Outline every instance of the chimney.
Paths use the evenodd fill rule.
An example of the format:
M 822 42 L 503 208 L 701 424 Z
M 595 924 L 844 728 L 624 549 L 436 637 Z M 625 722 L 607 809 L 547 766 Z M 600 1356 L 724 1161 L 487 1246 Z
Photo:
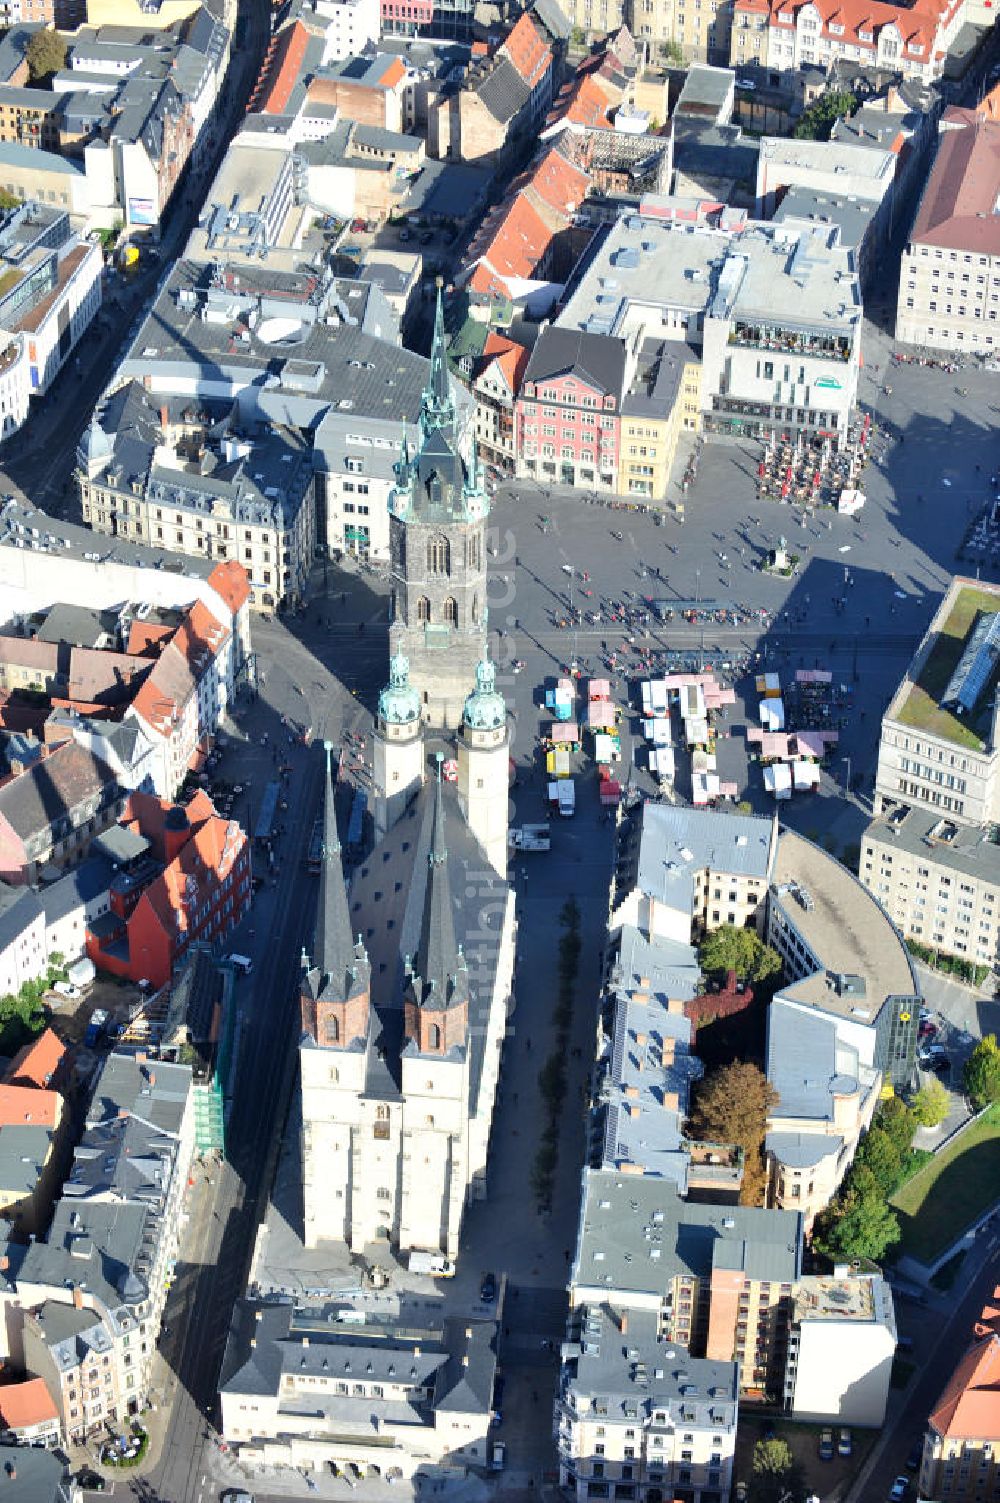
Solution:
M 628 1314 L 624 1310 L 621 1314 L 619 1326 L 622 1335 L 626 1335 L 628 1332 Z
M 5 1255 L 0 1258 L 0 1271 L 6 1271 L 9 1266 L 9 1258 Z
M 167 428 L 169 419 L 169 410 L 167 404 L 161 404 L 159 411 L 161 429 L 165 432 Z
M 156 1083 L 156 1077 L 155 1072 L 150 1071 L 149 1074 L 149 1083 L 151 1087 L 155 1087 Z
M 308 1335 L 303 1335 L 301 1342 L 303 1348 L 308 1349 L 310 1344 L 310 1340 Z
M 17 1475 L 16 1471 L 16 1467 L 13 1461 L 8 1461 L 6 1465 L 6 1470 L 8 1475 L 11 1480 L 15 1480 Z
M 137 1051 L 135 1056 L 136 1060 L 139 1064 L 143 1064 L 147 1059 L 147 1053 L 144 1051 Z
M 251 1349 L 256 1349 L 257 1345 L 256 1337 L 252 1337 L 250 1341 L 250 1345 Z
M 78 1285 L 73 1287 L 72 1296 L 74 1308 L 81 1311 L 84 1307 L 83 1292 L 81 1287 Z

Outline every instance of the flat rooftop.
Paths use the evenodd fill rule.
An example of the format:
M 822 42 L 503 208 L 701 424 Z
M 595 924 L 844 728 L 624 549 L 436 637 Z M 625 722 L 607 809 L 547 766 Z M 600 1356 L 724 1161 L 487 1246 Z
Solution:
M 804 1276 L 796 1288 L 793 1305 L 793 1321 L 849 1321 L 861 1323 L 883 1323 L 887 1299 L 886 1287 L 881 1277 L 876 1275 L 846 1278 L 834 1278 L 819 1276 Z
M 890 704 L 884 718 L 974 752 L 982 752 L 992 742 L 991 692 L 997 685 L 1000 662 L 984 686 L 972 714 L 959 715 L 941 703 L 980 613 L 1000 611 L 1000 586 L 958 577 L 953 581 L 928 628 L 903 681 Z
M 915 995 L 916 989 L 906 946 L 890 921 L 875 900 L 840 862 L 786 826 L 782 828 L 771 880 L 771 902 L 779 902 L 800 936 L 819 962 L 819 969 L 781 989 L 781 997 L 858 1021 L 873 1023 L 887 997 Z M 832 977 L 860 977 L 864 990 L 837 989 Z
M 851 251 L 838 243 L 833 227 L 749 224 L 745 230 L 730 232 L 697 225 L 668 223 L 634 212 L 614 223 L 578 282 L 556 324 L 593 333 L 628 337 L 633 331 L 632 309 L 665 307 L 692 315 L 708 312 L 711 316 L 769 319 L 793 327 L 823 327 L 843 333 L 852 329 L 861 319 L 860 288 Z
M 735 1426 L 738 1380 L 736 1363 L 693 1357 L 682 1347 L 669 1342 L 660 1333 L 657 1312 L 629 1311 L 626 1330 L 607 1306 L 588 1305 L 575 1314 L 562 1357 L 569 1362 L 570 1382 L 577 1410 L 589 1407 L 591 1414 L 607 1414 L 612 1420 L 648 1411 L 648 1407 L 670 1410 L 677 1425 L 697 1413 L 699 1423 Z

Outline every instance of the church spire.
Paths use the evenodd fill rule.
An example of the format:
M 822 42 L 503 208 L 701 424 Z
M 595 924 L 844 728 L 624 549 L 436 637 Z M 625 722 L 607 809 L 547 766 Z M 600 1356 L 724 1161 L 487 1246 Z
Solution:
M 352 934 L 337 826 L 331 761 L 332 745 L 327 741 L 325 745 L 325 791 L 323 821 L 323 863 L 321 871 L 313 960 L 320 977 L 321 990 L 335 998 L 343 998 L 351 994 L 359 977 L 359 969 L 367 967 L 367 958 L 360 946 L 356 947 Z
M 415 968 L 422 983 L 417 995 L 423 1005 L 441 1009 L 467 1001 L 467 983 L 464 964 L 456 941 L 452 912 L 451 888 L 447 866 L 447 840 L 440 758 L 439 757 L 428 864 L 428 871 L 419 945 Z
M 438 277 L 433 335 L 431 349 L 429 382 L 422 396 L 421 411 L 421 423 L 425 436 L 435 429 L 444 429 L 450 432 L 454 425 L 456 412 L 449 376 L 443 314 L 442 287 L 442 278 Z

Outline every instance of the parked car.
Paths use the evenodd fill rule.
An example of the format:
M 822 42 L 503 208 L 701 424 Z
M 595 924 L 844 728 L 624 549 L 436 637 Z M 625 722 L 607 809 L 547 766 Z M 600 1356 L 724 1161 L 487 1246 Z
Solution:
M 919 1039 L 930 1041 L 937 1037 L 939 1030 L 938 1024 L 929 1018 L 921 1021 L 919 1025 L 918 1033 Z
M 484 1276 L 481 1286 L 480 1297 L 483 1303 L 489 1304 L 495 1301 L 497 1294 L 497 1282 L 495 1276 L 491 1271 Z
M 418 243 L 422 246 L 430 245 L 434 237 L 432 231 L 427 230 L 420 234 Z
M 352 233 L 360 233 L 365 232 L 367 226 L 365 218 L 356 218 L 352 220 L 350 228 Z
M 899 1475 L 895 1479 L 892 1485 L 889 1496 L 889 1503 L 902 1503 L 908 1494 L 909 1490 L 909 1478 L 904 1475 Z
M 847 1428 L 841 1428 L 838 1435 L 837 1453 L 842 1457 L 851 1457 L 853 1448 L 851 1430 Z
M 932 1059 L 928 1067 L 930 1070 L 939 1075 L 946 1075 L 950 1074 L 951 1068 L 951 1062 L 945 1057 L 937 1057 Z
M 412 233 L 409 228 L 404 227 L 399 230 L 399 239 L 401 243 L 405 243 L 409 241 Z
M 819 1440 L 819 1456 L 821 1460 L 828 1461 L 832 1460 L 835 1454 L 833 1430 L 830 1428 L 824 1428 L 821 1432 Z

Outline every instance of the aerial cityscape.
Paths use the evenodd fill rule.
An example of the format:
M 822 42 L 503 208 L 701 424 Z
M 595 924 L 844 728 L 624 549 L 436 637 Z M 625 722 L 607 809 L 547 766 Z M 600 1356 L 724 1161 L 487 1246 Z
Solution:
M 0 1503 L 279 1503 L 292 1499 L 491 1503 L 1000 1503 L 1000 33 L 992 0 L 23 0 L 0 15 Z

